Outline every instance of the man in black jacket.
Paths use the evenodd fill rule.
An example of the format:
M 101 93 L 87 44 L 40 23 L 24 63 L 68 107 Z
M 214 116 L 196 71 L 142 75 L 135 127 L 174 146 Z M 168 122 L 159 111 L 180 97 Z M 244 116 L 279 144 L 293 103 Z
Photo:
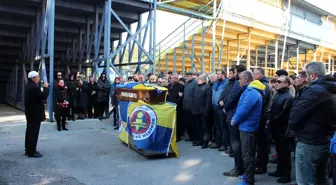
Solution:
M 264 69 L 262 68 L 258 68 L 253 71 L 254 79 L 254 80 L 258 80 L 266 86 L 265 93 L 263 96 L 263 102 L 262 115 L 260 119 L 259 128 L 257 134 L 257 142 L 256 169 L 255 173 L 258 174 L 263 174 L 267 172 L 268 157 L 269 153 L 269 148 L 268 133 L 266 127 L 266 122 L 267 122 L 271 106 L 273 94 L 273 92 L 272 88 L 269 83 L 269 80 L 266 78 Z
M 181 104 L 183 93 L 183 89 L 182 85 L 177 81 L 179 80 L 177 74 L 173 74 L 171 78 L 171 82 L 168 86 L 168 92 L 167 101 L 174 103 L 177 105 L 176 109 L 177 113 L 176 117 L 177 129 L 177 136 L 176 140 L 177 142 L 180 141 L 182 136 L 183 136 L 185 129 L 185 125 L 182 119 L 181 118 L 183 114 L 183 110 L 182 109 Z
M 88 86 L 88 92 L 87 90 L 88 96 L 88 101 L 87 108 L 88 114 L 88 118 L 97 118 L 97 110 L 95 108 L 96 91 L 96 82 L 94 80 L 93 76 L 90 76 Z M 93 110 L 94 108 L 94 112 L 93 114 Z
M 193 113 L 194 113 L 196 118 L 195 123 L 196 121 L 195 128 L 195 141 L 192 146 L 202 146 L 202 150 L 208 147 L 208 143 L 210 138 L 210 128 L 207 122 L 208 118 L 209 115 L 210 117 L 212 98 L 212 92 L 211 88 L 207 83 L 207 75 L 203 74 L 199 76 L 197 80 L 198 86 L 199 87 L 195 89 L 195 94 L 194 109 Z
M 232 126 L 231 127 L 231 122 L 232 118 L 234 115 L 241 95 L 243 91 L 242 87 L 240 87 L 239 80 L 239 76 L 241 72 L 246 71 L 246 67 L 243 65 L 237 65 L 235 68 L 235 80 L 233 84 L 232 88 L 224 102 L 224 109 L 227 114 L 227 119 L 226 119 L 229 129 L 230 139 L 232 150 L 232 154 L 234 158 L 235 165 L 233 169 L 232 170 L 228 172 L 224 172 L 223 175 L 226 176 L 238 177 L 240 175 L 244 173 L 243 164 L 240 136 L 240 131 Z
M 41 122 L 45 120 L 45 115 L 44 102 L 47 98 L 49 94 L 49 83 L 44 82 L 43 86 L 43 90 L 39 88 L 39 84 L 40 80 L 39 74 L 35 71 L 31 71 L 28 75 L 29 80 L 26 86 L 25 91 L 25 103 L 24 101 L 25 109 L 25 114 L 27 123 L 26 134 L 26 156 L 31 157 L 37 158 L 42 156 L 36 149 L 40 128 Z
M 296 180 L 299 185 L 304 184 L 312 184 L 327 185 L 329 184 L 327 174 L 327 165 L 329 157 L 329 150 L 330 140 L 335 132 L 336 120 L 335 116 L 336 114 L 336 80 L 330 76 L 326 75 L 324 63 L 316 62 L 312 62 L 306 66 L 308 87 L 303 91 L 300 97 L 296 99 L 292 108 L 289 121 L 290 126 L 294 131 L 297 138 L 297 142 L 295 158 L 296 174 Z
M 290 174 L 291 172 L 291 154 L 290 143 L 292 135 L 287 135 L 287 130 L 289 117 L 292 104 L 294 98 L 289 91 L 289 87 L 291 84 L 290 78 L 287 76 L 280 76 L 277 81 L 276 89 L 277 93 L 272 104 L 269 119 L 269 123 L 271 134 L 275 142 L 275 146 L 278 156 L 278 164 L 276 172 L 269 173 L 269 176 L 278 177 L 277 182 L 280 183 L 289 183 L 291 180 Z
M 97 97 L 97 107 L 98 117 L 100 121 L 103 119 L 103 115 L 105 110 L 108 109 L 109 103 L 110 87 L 111 87 L 110 83 L 106 78 L 106 73 L 104 72 L 103 71 L 97 83 L 96 89 Z
M 187 72 L 185 76 L 186 76 L 187 82 L 185 83 L 184 92 L 183 104 L 184 118 L 185 124 L 186 122 L 187 131 L 189 138 L 188 140 L 193 141 L 195 140 L 195 115 L 193 114 L 195 99 L 195 90 L 197 87 L 197 82 L 195 78 L 191 72 Z
M 222 109 L 221 111 L 225 110 L 224 109 L 224 105 L 225 99 L 227 99 L 230 94 L 231 91 L 233 86 L 236 79 L 235 74 L 234 76 L 235 70 L 235 68 L 231 68 L 229 71 L 228 79 L 228 83 L 224 90 L 221 94 L 218 105 L 219 104 L 220 105 Z M 223 151 L 227 154 L 231 156 L 229 157 L 233 157 L 232 154 L 232 149 L 230 139 L 230 137 L 229 138 L 229 145 L 227 146 L 227 150 Z M 228 124 L 225 117 L 225 120 L 223 120 L 223 128 L 226 123 L 228 130 L 227 134 L 230 136 L 229 129 L 229 122 Z

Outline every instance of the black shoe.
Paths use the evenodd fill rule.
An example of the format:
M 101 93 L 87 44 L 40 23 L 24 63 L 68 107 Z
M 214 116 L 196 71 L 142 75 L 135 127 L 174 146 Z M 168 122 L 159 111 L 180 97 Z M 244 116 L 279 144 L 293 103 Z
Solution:
M 181 138 L 176 138 L 176 142 L 182 141 L 181 140 Z
M 255 174 L 260 174 L 258 175 L 263 174 L 267 173 L 267 168 L 256 168 L 255 170 Z
M 191 145 L 196 146 L 201 146 L 201 143 L 199 142 L 195 142 Z
M 280 172 L 276 170 L 276 171 L 268 173 L 268 176 L 275 177 L 281 177 L 281 173 Z
M 61 129 L 59 128 L 56 130 L 61 131 Z
M 211 143 L 210 148 L 213 149 L 217 149 L 221 147 L 215 143 Z
M 235 157 L 234 156 L 233 153 L 229 154 L 230 159 L 231 158 Z
M 235 168 L 233 169 L 232 170 L 228 172 L 224 172 L 223 174 L 224 176 L 233 177 L 237 177 L 241 175 L 243 175 Z
M 204 149 L 208 148 L 210 146 L 207 144 L 203 144 L 201 148 Z
M 33 153 L 35 154 L 28 154 L 28 157 L 31 158 L 40 158 L 44 156 L 38 152 Z
M 222 147 L 218 148 L 218 151 L 226 151 L 227 149 L 228 148 L 224 146 L 220 146 Z
M 227 150 L 224 151 L 225 154 L 231 155 L 232 153 L 233 152 L 231 147 L 227 147 Z
M 188 138 L 184 140 L 187 141 L 192 141 L 193 143 L 193 140 L 189 138 Z
M 290 176 L 283 176 L 285 177 L 281 177 L 277 179 L 277 183 L 287 183 L 291 182 L 291 180 Z
M 114 130 L 118 130 L 120 128 L 118 127 L 114 127 Z
M 68 131 L 68 129 L 66 128 L 64 128 L 61 130 Z
M 278 160 L 276 158 L 274 159 L 269 160 L 269 163 L 274 164 L 278 164 Z

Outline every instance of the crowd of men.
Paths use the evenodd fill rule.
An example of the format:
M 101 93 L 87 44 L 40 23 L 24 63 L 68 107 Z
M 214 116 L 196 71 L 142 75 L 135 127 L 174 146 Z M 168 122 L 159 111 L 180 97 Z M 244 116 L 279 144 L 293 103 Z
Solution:
M 58 130 L 65 130 L 65 119 L 74 120 L 77 113 L 79 119 L 90 118 L 98 118 L 102 121 L 104 113 L 109 117 L 108 110 L 110 99 L 113 106 L 115 129 L 118 129 L 118 99 L 116 93 L 116 85 L 121 83 L 136 82 L 154 84 L 168 88 L 167 100 L 177 104 L 177 142 L 187 135 L 186 141 L 191 141 L 193 146 L 199 146 L 203 149 L 209 148 L 224 152 L 234 159 L 234 167 L 229 171 L 222 174 L 226 176 L 242 178 L 240 185 L 251 185 L 255 183 L 255 174 L 264 174 L 268 172 L 268 162 L 277 164 L 276 171 L 268 173 L 269 176 L 277 177 L 277 183 L 287 183 L 291 182 L 292 165 L 291 152 L 295 151 L 295 173 L 297 184 L 302 185 L 329 185 L 327 167 L 330 157 L 329 147 L 331 138 L 335 132 L 336 121 L 335 117 L 336 107 L 335 103 L 336 83 L 335 75 L 327 75 L 323 63 L 313 62 L 306 65 L 305 70 L 290 76 L 286 70 L 280 69 L 275 72 L 275 77 L 269 81 L 263 68 L 257 68 L 252 71 L 247 70 L 244 65 L 238 65 L 234 68 L 230 69 L 228 74 L 223 70 L 218 70 L 216 74 L 195 74 L 190 72 L 186 73 L 184 78 L 178 74 L 168 73 L 162 73 L 158 76 L 150 74 L 146 76 L 136 74 L 126 79 L 116 77 L 113 84 L 106 77 L 106 73 L 102 73 L 97 82 L 91 76 L 87 83 L 81 73 L 73 73 L 65 82 L 61 72 L 57 72 L 57 78 L 54 84 L 55 94 L 55 116 L 58 124 Z M 26 90 L 26 97 L 39 96 L 33 101 L 38 101 L 38 105 L 33 105 L 32 99 L 26 98 L 27 132 L 33 132 L 38 135 L 39 128 L 32 126 L 43 120 L 42 116 L 34 114 L 29 108 L 41 110 L 35 106 L 41 105 L 48 95 L 48 84 L 43 84 L 44 89 L 37 94 L 36 85 L 39 81 L 37 72 L 30 75 L 30 80 Z M 36 150 L 37 137 L 26 137 L 26 154 L 31 157 L 42 157 Z M 275 153 L 269 162 L 269 156 L 271 145 L 275 146 Z
M 209 147 L 224 152 L 234 159 L 234 167 L 229 171 L 222 174 L 226 176 L 242 178 L 240 185 L 251 185 L 255 183 L 255 174 L 264 174 L 268 172 L 268 162 L 277 164 L 277 169 L 267 175 L 277 178 L 277 183 L 287 183 L 291 182 L 292 165 L 291 152 L 295 151 L 295 174 L 297 185 L 329 185 L 328 173 L 329 153 L 330 140 L 335 132 L 336 121 L 335 117 L 336 107 L 335 97 L 336 89 L 336 82 L 335 75 L 326 75 L 324 64 L 318 62 L 314 62 L 307 65 L 305 70 L 290 76 L 286 70 L 281 69 L 275 72 L 275 77 L 270 80 L 266 78 L 264 69 L 258 68 L 248 72 L 243 64 L 229 70 L 228 78 L 224 70 L 218 70 L 217 74 L 201 75 L 186 73 L 184 83 L 178 83 L 179 79 L 178 74 L 168 74 L 168 96 L 167 101 L 171 101 L 177 104 L 177 142 L 183 137 L 185 127 L 188 135 L 187 141 L 192 141 L 192 146 L 200 146 L 204 149 Z M 269 162 L 270 145 L 275 145 L 275 153 L 272 158 Z

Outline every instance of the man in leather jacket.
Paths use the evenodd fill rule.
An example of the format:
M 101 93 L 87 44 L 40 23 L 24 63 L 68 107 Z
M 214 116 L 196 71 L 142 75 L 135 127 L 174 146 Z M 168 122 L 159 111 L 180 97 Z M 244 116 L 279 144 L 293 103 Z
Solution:
M 291 172 L 291 157 L 290 140 L 292 136 L 287 135 L 287 130 L 289 117 L 291 108 L 294 98 L 291 94 L 289 87 L 291 83 L 288 76 L 280 76 L 277 81 L 276 90 L 277 94 L 274 98 L 269 118 L 269 124 L 272 136 L 275 142 L 275 146 L 278 156 L 278 163 L 277 170 L 269 174 L 269 176 L 278 177 L 277 182 L 280 183 L 289 183 L 291 180 L 290 174 Z

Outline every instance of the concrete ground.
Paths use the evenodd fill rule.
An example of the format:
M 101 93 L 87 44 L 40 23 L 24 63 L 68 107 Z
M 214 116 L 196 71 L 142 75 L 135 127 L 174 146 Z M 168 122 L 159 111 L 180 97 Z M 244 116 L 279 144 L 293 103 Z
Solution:
M 221 152 L 211 149 L 207 149 L 203 150 L 199 147 L 192 147 L 191 143 L 183 141 L 178 143 L 180 155 L 180 158 L 147 159 L 121 143 L 117 137 L 118 131 L 113 130 L 112 124 L 112 120 L 108 120 L 101 122 L 97 120 L 86 120 L 73 122 L 69 122 L 69 132 L 64 131 L 60 132 L 56 131 L 55 124 L 44 123 L 41 128 L 38 149 L 44 156 L 39 159 L 24 157 L 24 143 L 25 125 L 24 121 L 13 121 L 9 123 L 2 122 L 0 117 L 0 185 L 128 185 L 132 184 L 143 185 L 173 185 L 177 184 L 194 185 L 235 185 L 240 179 L 223 177 L 222 172 L 230 170 L 233 166 L 233 159 Z M 276 185 L 275 178 L 268 177 L 266 174 L 261 176 L 256 176 L 257 185 Z M 270 165 L 269 171 L 275 170 L 275 165 Z

